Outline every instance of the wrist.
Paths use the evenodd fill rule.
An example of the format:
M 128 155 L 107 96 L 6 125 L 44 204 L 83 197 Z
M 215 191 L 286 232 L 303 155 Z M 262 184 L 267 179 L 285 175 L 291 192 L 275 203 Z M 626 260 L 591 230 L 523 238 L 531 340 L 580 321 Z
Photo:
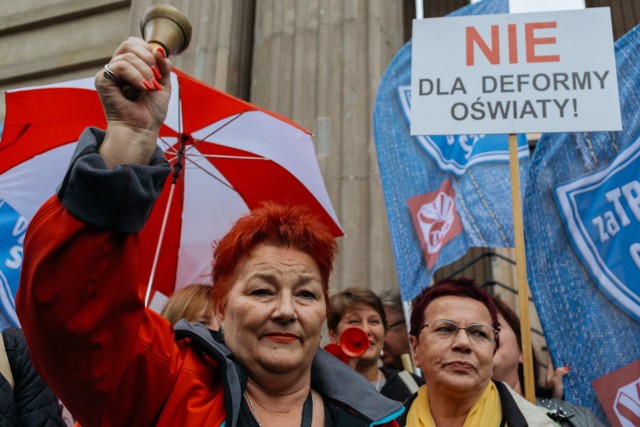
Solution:
M 113 168 L 119 165 L 126 164 L 148 164 L 156 148 L 158 135 L 158 131 L 141 128 L 134 128 L 122 125 L 109 125 L 106 131 L 105 138 L 99 148 L 99 152 L 109 168 Z

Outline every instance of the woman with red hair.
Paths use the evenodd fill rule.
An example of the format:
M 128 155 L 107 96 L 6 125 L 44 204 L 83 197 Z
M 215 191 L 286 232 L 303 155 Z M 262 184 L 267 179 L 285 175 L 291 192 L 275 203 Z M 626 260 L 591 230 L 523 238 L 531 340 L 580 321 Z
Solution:
M 213 267 L 213 302 L 220 326 L 217 333 L 200 324 L 178 323 L 175 328 L 165 319 L 145 307 L 140 288 L 138 231 L 142 228 L 170 170 L 161 150 L 156 145 L 158 131 L 166 114 L 170 90 L 170 62 L 141 39 L 130 38 L 120 45 L 105 71 L 97 73 L 95 83 L 108 120 L 107 132 L 92 128 L 83 132 L 77 151 L 57 196 L 47 201 L 33 219 L 28 230 L 17 309 L 38 370 L 84 427 L 107 426 L 341 426 L 397 425 L 393 419 L 402 412 L 402 405 L 378 394 L 361 375 L 319 348 L 322 326 L 327 316 L 328 282 L 338 245 L 325 227 L 302 208 L 268 205 L 244 215 L 217 245 Z M 120 86 L 126 81 L 142 93 L 134 103 L 123 97 Z

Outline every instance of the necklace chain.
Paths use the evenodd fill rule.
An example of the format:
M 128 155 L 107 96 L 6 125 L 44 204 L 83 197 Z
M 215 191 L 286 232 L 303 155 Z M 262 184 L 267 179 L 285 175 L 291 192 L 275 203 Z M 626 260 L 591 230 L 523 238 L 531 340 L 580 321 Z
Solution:
M 247 391 L 245 391 L 244 395 L 249 405 L 251 411 L 255 419 L 255 420 L 259 427 L 263 427 L 260 421 L 252 401 Z
M 244 395 L 245 399 L 247 402 L 249 406 L 251 412 L 255 420 L 259 427 L 262 427 L 259 417 L 255 408 L 252 400 L 247 390 L 245 390 Z M 303 404 L 303 415 L 302 413 L 303 423 L 304 423 L 305 416 L 304 403 Z M 310 402 L 311 396 L 311 392 L 306 400 Z
M 378 369 L 378 375 L 376 384 L 375 389 L 376 387 L 376 391 L 380 391 L 380 387 L 379 389 L 381 379 L 382 377 L 382 373 L 380 369 Z

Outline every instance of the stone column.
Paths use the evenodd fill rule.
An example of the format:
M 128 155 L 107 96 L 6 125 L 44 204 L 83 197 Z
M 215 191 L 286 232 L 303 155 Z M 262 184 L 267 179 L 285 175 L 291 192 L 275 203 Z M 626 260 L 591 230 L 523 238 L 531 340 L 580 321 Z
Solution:
M 261 0 L 256 3 L 256 21 L 251 88 L 251 102 L 289 117 L 313 132 L 320 165 L 332 202 L 346 234 L 341 240 L 341 254 L 333 277 L 332 292 L 354 285 L 368 287 L 376 291 L 397 285 L 372 131 L 372 111 L 378 84 L 388 64 L 402 44 L 402 2 L 378 0 Z

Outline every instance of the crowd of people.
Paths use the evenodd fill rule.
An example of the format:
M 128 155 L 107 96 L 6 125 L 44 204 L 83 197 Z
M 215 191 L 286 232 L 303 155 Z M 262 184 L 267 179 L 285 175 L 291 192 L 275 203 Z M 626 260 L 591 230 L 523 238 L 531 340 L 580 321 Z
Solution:
M 34 420 L 13 425 L 62 425 L 60 399 L 81 426 L 345 426 L 506 426 L 601 425 L 586 409 L 561 401 L 561 377 L 537 385 L 538 406 L 522 397 L 522 354 L 517 315 L 469 279 L 448 279 L 427 287 L 413 302 L 408 320 L 399 291 L 391 288 L 380 295 L 365 287 L 352 287 L 330 295 L 329 280 L 339 245 L 323 224 L 302 207 L 267 204 L 241 217 L 214 247 L 211 285 L 195 284 L 175 292 L 159 315 L 146 307 L 140 287 L 138 232 L 142 229 L 171 169 L 155 142 L 165 116 L 170 92 L 170 63 L 163 54 L 140 39 L 130 38 L 120 45 L 105 70 L 96 74 L 96 85 L 107 119 L 107 130 L 89 128 L 81 135 L 76 153 L 57 194 L 45 203 L 30 223 L 16 307 L 28 345 L 17 345 L 29 368 L 17 372 L 12 361 L 14 391 L 2 384 L 1 389 L 15 396 L 15 404 L 0 408 L 16 420 L 27 411 Z M 367 334 L 367 351 L 345 363 L 323 350 L 322 328 L 327 327 L 329 342 L 340 343 L 343 332 L 354 326 Z M 39 399 L 24 405 L 18 392 L 26 371 L 39 391 Z M 138 101 L 128 101 L 120 90 L 125 81 L 142 93 Z M 11 355 L 16 346 L 9 344 L 6 352 Z M 19 343 L 23 335 L 11 332 Z

